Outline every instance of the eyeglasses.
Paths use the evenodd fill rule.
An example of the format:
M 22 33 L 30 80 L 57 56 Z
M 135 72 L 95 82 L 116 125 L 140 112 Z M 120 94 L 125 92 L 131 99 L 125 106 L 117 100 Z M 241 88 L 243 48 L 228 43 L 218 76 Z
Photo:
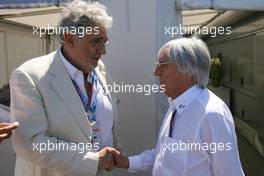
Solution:
M 104 47 L 108 45 L 109 45 L 109 41 L 105 41 L 100 38 L 96 38 L 91 40 L 91 44 L 92 46 L 97 48 L 100 47 L 104 46 Z
M 155 61 L 156 68 L 161 68 L 162 66 L 174 63 L 176 62 L 170 61 Z

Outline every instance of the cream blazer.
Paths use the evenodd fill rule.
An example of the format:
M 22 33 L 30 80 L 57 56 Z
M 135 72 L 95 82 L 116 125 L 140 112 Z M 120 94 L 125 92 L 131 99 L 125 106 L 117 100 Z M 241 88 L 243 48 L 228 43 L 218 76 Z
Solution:
M 86 151 L 82 153 L 72 150 L 46 150 L 41 152 L 33 147 L 38 144 L 45 143 L 64 143 L 65 145 L 75 143 L 91 143 L 92 133 L 90 124 L 85 115 L 85 110 L 79 97 L 72 83 L 71 79 L 64 66 L 57 50 L 47 55 L 29 60 L 13 71 L 10 82 L 11 96 L 11 120 L 20 122 L 20 127 L 14 133 L 12 139 L 13 143 L 13 147 L 17 155 L 15 171 L 15 176 L 71 176 L 94 176 L 111 175 L 111 172 L 107 172 L 102 170 L 98 170 L 98 165 L 99 159 L 98 154 L 94 151 Z M 117 112 L 118 99 L 112 93 L 108 93 L 108 97 L 112 103 L 114 111 L 114 119 L 112 132 L 114 137 L 114 147 L 120 149 L 121 147 L 119 127 Z M 103 64 L 100 60 L 95 70 L 105 90 L 108 84 L 111 84 L 111 80 L 106 72 Z

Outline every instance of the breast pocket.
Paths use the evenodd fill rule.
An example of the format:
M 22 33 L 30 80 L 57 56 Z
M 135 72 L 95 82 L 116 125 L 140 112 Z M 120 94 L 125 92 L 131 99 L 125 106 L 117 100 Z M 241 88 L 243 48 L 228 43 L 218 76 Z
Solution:
M 155 161 L 153 168 L 153 176 L 179 176 L 183 176 L 185 171 L 187 160 L 187 151 L 185 150 L 180 150 L 181 141 L 169 137 L 165 137 L 159 151 L 156 156 Z

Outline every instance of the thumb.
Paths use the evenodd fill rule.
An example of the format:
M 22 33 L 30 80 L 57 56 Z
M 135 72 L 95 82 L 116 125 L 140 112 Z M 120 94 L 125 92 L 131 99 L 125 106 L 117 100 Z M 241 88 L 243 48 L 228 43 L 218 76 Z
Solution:
M 107 150 L 115 156 L 119 156 L 121 153 L 115 149 L 114 148 L 110 148 Z

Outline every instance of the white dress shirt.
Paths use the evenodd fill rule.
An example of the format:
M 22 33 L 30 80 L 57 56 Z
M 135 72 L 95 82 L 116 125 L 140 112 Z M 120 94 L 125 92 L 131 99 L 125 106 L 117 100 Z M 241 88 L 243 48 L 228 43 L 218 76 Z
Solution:
M 236 135 L 233 118 L 228 108 L 223 101 L 206 88 L 202 89 L 197 86 L 193 86 L 186 91 L 174 100 L 169 98 L 170 105 L 161 127 L 157 144 L 155 149 L 145 151 L 140 155 L 129 157 L 130 166 L 129 167 L 129 171 L 133 172 L 143 170 L 152 170 L 153 176 L 243 176 L 244 174 L 241 165 L 238 152 Z M 170 122 L 172 113 L 177 110 L 175 117 L 171 137 L 169 135 Z
M 107 95 L 107 91 L 104 90 L 99 80 L 98 89 L 98 93 L 96 99 L 97 99 L 96 106 L 96 122 L 100 124 L 100 131 L 102 139 L 102 143 L 99 148 L 102 148 L 108 146 L 113 146 L 113 135 L 112 131 L 114 118 L 114 113 L 112 105 Z M 75 81 L 82 92 L 83 95 L 87 96 L 87 95 L 84 84 L 84 79 L 83 72 L 79 70 L 66 60 L 66 59 L 63 55 L 60 48 L 59 52 L 61 59 L 65 66 L 67 71 L 70 75 L 71 79 Z M 89 74 L 87 79 L 89 79 Z

